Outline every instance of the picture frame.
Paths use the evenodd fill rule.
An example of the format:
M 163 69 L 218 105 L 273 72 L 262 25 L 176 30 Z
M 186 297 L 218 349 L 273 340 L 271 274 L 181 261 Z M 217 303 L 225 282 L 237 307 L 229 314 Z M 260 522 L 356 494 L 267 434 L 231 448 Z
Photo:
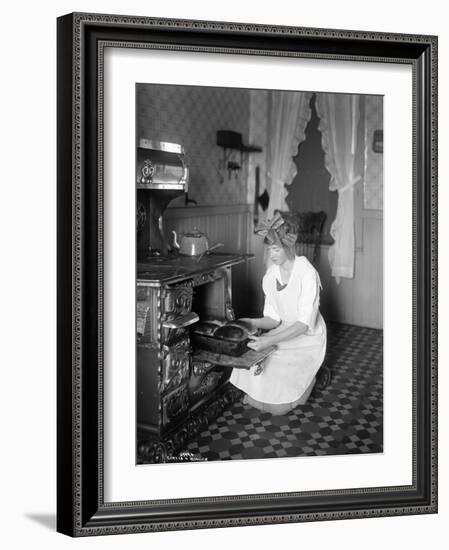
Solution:
M 341 30 L 305 28 L 99 14 L 75 13 L 58 18 L 58 169 L 58 353 L 57 531 L 72 536 L 80 536 L 251 525 L 431 513 L 437 511 L 437 37 Z M 103 219 L 104 208 L 103 135 L 104 49 L 106 45 L 125 48 L 215 52 L 227 56 L 245 53 L 253 56 L 290 57 L 407 65 L 412 67 L 413 156 L 411 160 L 413 194 L 412 217 L 413 242 L 412 351 L 412 483 L 408 485 L 380 486 L 280 493 L 266 493 L 155 500 L 151 494 L 143 501 L 106 502 L 104 498 L 104 399 L 103 312 L 104 308 Z

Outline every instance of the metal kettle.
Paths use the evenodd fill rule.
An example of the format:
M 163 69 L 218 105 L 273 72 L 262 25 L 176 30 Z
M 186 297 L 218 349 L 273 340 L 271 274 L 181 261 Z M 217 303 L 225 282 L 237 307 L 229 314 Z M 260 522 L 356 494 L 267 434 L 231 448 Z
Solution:
M 201 256 L 209 252 L 211 250 L 223 246 L 222 243 L 218 243 L 212 247 L 209 247 L 209 243 L 207 235 L 195 227 L 192 232 L 187 232 L 179 234 L 179 243 L 177 233 L 173 230 L 174 239 L 173 243 L 174 247 L 178 249 L 180 254 L 190 256 Z

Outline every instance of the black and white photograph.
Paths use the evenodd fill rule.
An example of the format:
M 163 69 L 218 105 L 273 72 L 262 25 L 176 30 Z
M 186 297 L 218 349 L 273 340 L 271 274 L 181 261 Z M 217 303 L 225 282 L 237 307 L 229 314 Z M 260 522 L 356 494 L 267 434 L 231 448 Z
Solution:
M 281 90 L 140 83 L 136 84 L 136 284 L 136 464 L 143 464 L 266 459 L 383 453 L 383 98 L 379 95 L 322 92 L 318 90 Z

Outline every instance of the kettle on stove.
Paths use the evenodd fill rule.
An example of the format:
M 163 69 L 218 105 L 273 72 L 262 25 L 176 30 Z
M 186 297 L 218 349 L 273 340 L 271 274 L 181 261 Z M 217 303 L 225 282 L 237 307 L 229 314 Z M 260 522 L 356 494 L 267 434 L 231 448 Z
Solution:
M 195 227 L 192 231 L 179 234 L 179 243 L 177 233 L 173 230 L 174 239 L 173 243 L 174 247 L 178 249 L 180 254 L 190 256 L 201 256 L 216 248 L 224 245 L 222 243 L 218 243 L 211 247 L 209 247 L 209 241 L 207 235 Z

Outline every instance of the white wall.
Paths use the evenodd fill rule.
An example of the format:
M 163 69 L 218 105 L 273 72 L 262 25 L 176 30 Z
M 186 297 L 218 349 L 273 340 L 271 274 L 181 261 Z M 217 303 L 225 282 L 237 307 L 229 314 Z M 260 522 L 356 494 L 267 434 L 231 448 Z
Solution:
M 56 16 L 75 10 L 187 18 L 227 20 L 413 33 L 440 34 L 440 99 L 449 97 L 448 69 L 449 39 L 443 2 L 415 0 L 395 4 L 388 0 L 373 2 L 321 0 L 320 5 L 286 0 L 250 2 L 231 0 L 224 2 L 169 0 L 165 2 L 98 0 L 79 2 L 62 0 L 55 3 L 7 2 L 2 11 L 1 162 L 1 198 L 0 203 L 2 344 L 0 348 L 3 384 L 0 400 L 2 425 L 1 442 L 0 494 L 3 548 L 59 548 L 118 548 L 125 545 L 129 548 L 217 548 L 241 547 L 274 548 L 280 545 L 295 548 L 352 548 L 377 549 L 399 543 L 403 549 L 442 548 L 436 541 L 446 533 L 449 518 L 448 495 L 448 444 L 446 424 L 441 421 L 440 466 L 440 515 L 229 529 L 98 538 L 74 541 L 54 533 L 55 493 L 55 206 L 55 104 Z M 443 393 L 448 389 L 447 317 L 442 315 L 440 321 L 441 338 L 440 381 Z M 449 280 L 447 248 L 442 240 L 440 255 L 440 311 L 445 312 L 449 305 L 445 281 Z M 449 205 L 447 163 L 440 163 L 440 207 L 444 213 Z M 440 149 L 442 159 L 449 146 L 447 128 L 441 123 Z M 440 235 L 449 235 L 448 217 L 441 215 Z M 440 105 L 440 121 L 449 120 L 447 101 Z M 440 419 L 448 418 L 447 399 L 441 402 Z

